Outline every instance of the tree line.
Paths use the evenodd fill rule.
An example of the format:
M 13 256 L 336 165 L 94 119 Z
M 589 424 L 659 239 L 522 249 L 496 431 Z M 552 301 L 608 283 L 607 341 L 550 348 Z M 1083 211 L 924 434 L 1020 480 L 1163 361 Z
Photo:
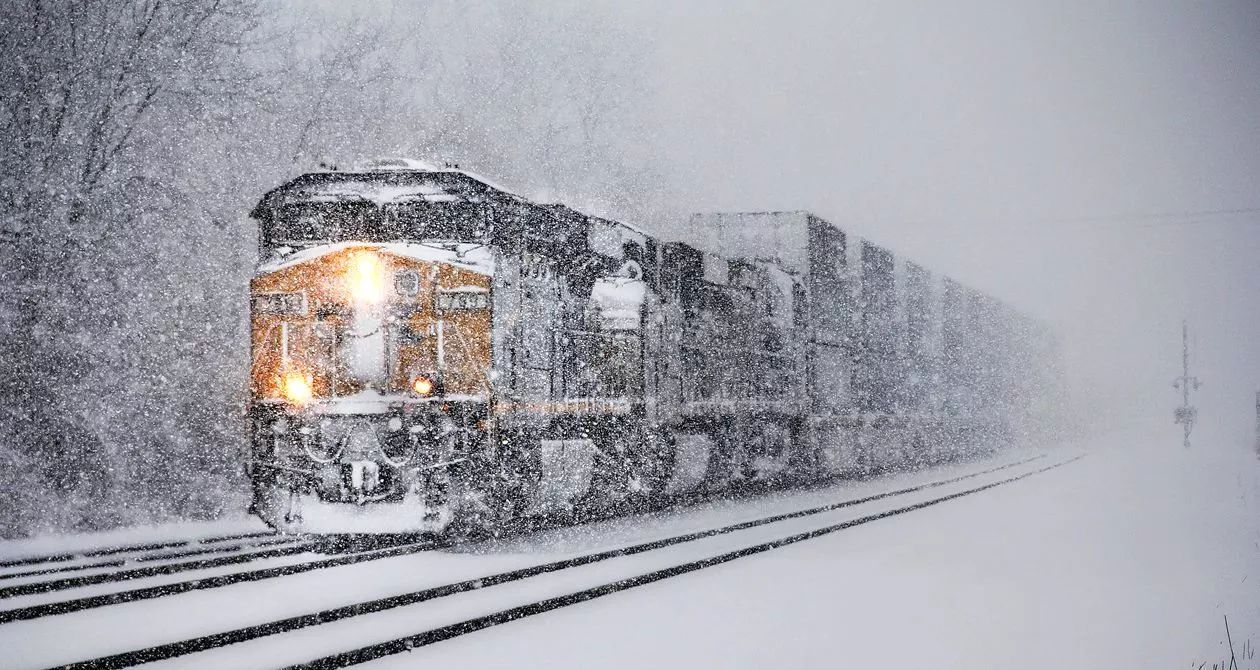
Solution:
M 511 183 L 609 215 L 646 215 L 661 200 L 667 180 L 653 168 L 643 51 L 651 47 L 608 13 L 585 5 L 402 0 L 356 5 L 285 0 L 13 0 L 0 12 L 0 301 L 0 538 L 55 531 L 98 529 L 179 518 L 204 519 L 243 511 L 248 493 L 240 466 L 248 369 L 247 286 L 256 258 L 256 230 L 245 214 L 265 190 L 322 162 L 344 165 L 372 156 L 399 155 L 458 161 Z

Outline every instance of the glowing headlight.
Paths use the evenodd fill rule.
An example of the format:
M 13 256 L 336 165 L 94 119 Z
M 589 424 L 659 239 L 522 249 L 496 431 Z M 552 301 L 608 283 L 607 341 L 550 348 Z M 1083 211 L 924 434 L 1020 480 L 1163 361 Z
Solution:
M 413 389 L 418 395 L 425 396 L 432 394 L 434 390 L 434 383 L 426 377 L 421 376 L 416 378 L 413 382 Z
M 383 299 L 385 291 L 385 281 L 383 269 L 380 260 L 377 255 L 371 252 L 363 252 L 358 254 L 351 259 L 351 265 L 346 279 L 351 294 L 356 301 L 366 303 L 378 303 Z
M 311 376 L 305 376 L 299 373 L 291 372 L 283 377 L 280 390 L 284 397 L 294 405 L 303 406 L 310 402 L 313 396 Z

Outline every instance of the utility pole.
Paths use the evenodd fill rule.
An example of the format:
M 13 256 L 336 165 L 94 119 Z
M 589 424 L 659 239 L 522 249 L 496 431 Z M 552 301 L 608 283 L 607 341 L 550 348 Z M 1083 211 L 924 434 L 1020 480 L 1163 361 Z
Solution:
M 1183 364 L 1183 374 L 1174 381 L 1173 387 L 1182 391 L 1183 399 L 1182 406 L 1175 409 L 1175 423 L 1183 425 L 1184 435 L 1183 444 L 1186 449 L 1190 447 L 1190 436 L 1193 425 L 1197 417 L 1197 409 L 1190 405 L 1190 395 L 1191 389 L 1198 390 L 1201 381 L 1190 375 L 1189 368 L 1188 330 L 1187 323 L 1183 319 L 1182 330 L 1183 350 L 1182 354 Z
M 1260 457 L 1260 391 L 1257 391 L 1256 396 L 1256 436 L 1255 449 L 1258 457 Z

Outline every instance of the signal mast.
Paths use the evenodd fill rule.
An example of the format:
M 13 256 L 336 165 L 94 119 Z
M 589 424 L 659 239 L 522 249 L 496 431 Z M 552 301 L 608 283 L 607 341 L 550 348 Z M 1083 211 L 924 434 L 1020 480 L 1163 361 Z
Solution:
M 1182 328 L 1183 350 L 1182 354 L 1183 364 L 1183 374 L 1174 380 L 1173 387 L 1182 391 L 1183 399 L 1182 406 L 1175 409 L 1175 423 L 1183 426 L 1184 435 L 1183 440 L 1183 446 L 1189 449 L 1191 429 L 1197 418 L 1197 409 L 1190 404 L 1190 395 L 1191 389 L 1198 390 L 1201 381 L 1189 374 L 1188 331 L 1187 322 L 1183 320 Z

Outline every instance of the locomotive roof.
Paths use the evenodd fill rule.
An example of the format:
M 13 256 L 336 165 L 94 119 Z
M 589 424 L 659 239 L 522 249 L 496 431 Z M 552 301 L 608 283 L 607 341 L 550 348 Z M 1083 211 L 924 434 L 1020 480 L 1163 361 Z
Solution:
M 644 240 L 650 238 L 659 240 L 656 236 L 648 233 L 639 227 L 621 220 L 610 219 L 585 213 L 564 203 L 554 202 L 539 205 L 551 211 L 555 215 L 572 219 L 599 222 L 608 226 L 623 228 L 633 233 Z
M 268 209 L 296 202 L 311 202 L 364 201 L 382 204 L 397 202 L 468 202 L 509 201 L 522 204 L 529 202 L 512 193 L 493 186 L 465 171 L 451 170 L 390 169 L 354 172 L 340 171 L 307 173 L 293 179 L 266 193 L 251 214 L 255 218 L 265 218 Z
M 270 215 L 269 210 L 288 204 L 307 202 L 370 202 L 379 205 L 409 202 L 501 204 L 532 211 L 561 224 L 596 224 L 628 231 L 642 243 L 655 237 L 630 224 L 587 214 L 562 203 L 538 203 L 516 194 L 480 175 L 457 167 L 442 167 L 406 159 L 390 159 L 369 164 L 360 170 L 316 172 L 301 175 L 266 193 L 251 213 L 254 218 L 265 221 Z M 843 229 L 804 210 L 755 212 L 717 212 L 692 215 L 679 244 L 710 252 L 726 260 L 751 260 L 797 273 L 807 273 L 810 241 L 808 227 L 811 219 L 837 230 Z M 968 292 L 999 305 L 1004 302 L 955 281 Z M 615 249 L 608 248 L 604 253 L 616 255 Z M 862 243 L 879 247 L 867 239 Z
M 539 203 L 523 197 L 476 173 L 457 168 L 438 168 L 417 161 L 398 159 L 397 164 L 387 162 L 388 166 L 354 171 L 334 171 L 303 174 L 266 193 L 249 215 L 263 221 L 268 215 L 268 210 L 282 205 L 304 202 L 369 202 L 379 205 L 409 202 L 452 203 L 496 203 L 536 209 L 556 220 L 574 223 L 596 222 L 625 229 L 644 239 L 651 237 L 645 231 L 624 222 L 590 215 L 562 203 Z
M 622 240 L 631 239 L 642 245 L 648 236 L 633 227 L 614 221 L 591 216 L 562 204 L 545 204 L 534 202 L 504 189 L 476 174 L 456 168 L 437 168 L 412 161 L 400 161 L 384 166 L 377 164 L 363 170 L 318 172 L 303 174 L 266 193 L 250 214 L 267 230 L 287 206 L 324 203 L 360 204 L 379 207 L 403 204 L 433 209 L 435 216 L 443 220 L 468 216 L 490 224 L 495 236 L 506 235 L 506 239 L 544 248 L 560 263 L 582 263 L 584 256 L 597 252 L 615 258 L 622 256 Z M 320 245 L 340 241 L 379 242 L 404 241 L 391 239 L 319 240 Z M 269 237 L 265 232 L 263 246 L 268 248 Z M 589 246 L 592 241 L 607 243 Z M 604 234 L 603 230 L 620 232 L 611 234 Z
M 319 245 L 267 260 L 260 265 L 260 272 L 273 272 L 348 249 L 371 249 L 413 260 L 444 263 L 489 276 L 494 275 L 495 267 L 493 253 L 485 245 L 472 243 L 435 244 L 431 243 L 404 243 L 400 242 L 384 243 L 342 242 L 334 244 Z

